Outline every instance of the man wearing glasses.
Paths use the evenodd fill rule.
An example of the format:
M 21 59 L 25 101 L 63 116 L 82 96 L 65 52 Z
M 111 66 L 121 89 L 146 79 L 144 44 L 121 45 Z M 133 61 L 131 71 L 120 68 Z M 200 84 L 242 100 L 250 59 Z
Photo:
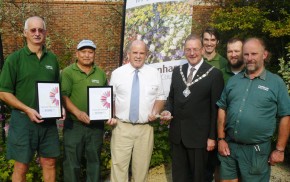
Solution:
M 36 91 L 35 86 L 37 81 L 59 81 L 59 67 L 56 56 L 46 49 L 44 45 L 46 34 L 46 28 L 44 20 L 39 17 L 35 16 L 29 18 L 25 21 L 24 34 L 27 44 L 21 49 L 8 56 L 3 67 L 0 78 L 0 99 L 14 108 L 12 110 L 7 145 L 7 160 L 11 159 L 15 160 L 14 169 L 12 177 L 12 181 L 25 181 L 27 172 L 29 167 L 29 163 L 33 158 L 35 152 L 37 151 L 43 171 L 43 178 L 45 182 L 55 181 L 55 168 L 56 158 L 60 154 L 57 128 L 55 119 L 43 119 L 36 109 Z
M 205 173 L 207 160 L 209 152 L 215 149 L 217 109 L 216 102 L 220 97 L 224 84 L 222 72 L 205 62 L 202 56 L 203 47 L 201 37 L 195 34 L 191 34 L 185 41 L 184 48 L 185 56 L 188 62 L 188 63 L 174 68 L 172 75 L 172 80 L 170 90 L 165 109 L 161 114 L 161 120 L 168 121 L 172 118 L 169 129 L 169 138 L 171 146 L 172 166 L 172 176 L 174 182 L 180 181 L 185 182 L 205 182 Z

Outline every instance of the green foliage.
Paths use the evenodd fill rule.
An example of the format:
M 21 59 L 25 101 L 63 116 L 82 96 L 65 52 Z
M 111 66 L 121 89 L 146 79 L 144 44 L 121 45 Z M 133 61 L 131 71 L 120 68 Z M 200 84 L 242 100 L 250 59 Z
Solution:
M 290 36 L 290 15 L 285 9 L 281 9 L 280 12 L 281 16 L 283 16 L 280 21 L 275 21 L 267 19 L 265 21 L 264 26 L 262 30 L 263 32 L 268 33 L 269 33 L 271 37 L 277 37 Z
M 101 155 L 101 163 L 102 161 L 101 170 L 101 175 L 104 177 L 108 176 L 110 172 L 111 164 L 111 156 L 110 149 L 111 131 L 111 127 L 107 126 L 105 126 L 105 130 L 103 144 Z
M 258 27 L 260 27 L 264 23 L 265 19 L 266 12 L 262 12 L 259 8 L 255 7 L 245 6 L 247 7 L 233 7 L 229 9 L 225 10 L 224 8 L 219 8 L 213 12 L 212 17 L 215 21 L 211 25 L 222 31 L 229 31 L 238 30 L 244 33 L 246 32 L 249 35 L 250 31 Z
M 60 69 L 64 69 L 66 66 L 70 65 L 73 61 L 74 55 L 71 50 L 75 48 L 76 42 L 73 40 L 63 36 L 56 32 L 54 33 L 55 39 L 56 40 L 58 40 L 63 46 L 64 44 L 64 51 L 59 54 L 58 53 L 58 58 Z M 47 36 L 46 39 L 46 47 L 49 49 L 51 49 L 51 45 L 53 41 L 52 41 L 51 37 Z
M 219 30 L 222 40 L 220 41 L 222 50 L 220 52 L 223 54 L 226 49 L 226 44 L 227 40 L 233 37 L 239 37 L 245 39 L 249 37 L 259 37 L 264 39 L 266 43 L 268 49 L 271 53 L 271 57 L 268 64 L 267 63 L 267 68 L 274 72 L 275 72 L 279 69 L 278 64 L 278 58 L 286 57 L 285 48 L 288 42 L 290 42 L 290 1 L 268 0 L 258 0 L 254 1 L 240 0 L 226 0 L 224 4 L 212 12 L 211 21 L 211 25 Z
M 2 141 L 2 143 L 0 143 L 0 181 L 6 182 L 7 181 L 11 181 L 11 177 L 13 172 L 13 168 L 15 161 L 13 160 L 7 160 L 5 157 L 5 145 Z M 42 173 L 37 156 L 35 156 L 32 162 L 31 162 L 29 170 L 26 176 L 26 181 L 29 182 L 39 181 L 39 179 L 42 179 Z
M 288 93 L 290 94 L 290 60 L 289 62 L 290 58 L 290 42 L 286 48 L 288 53 L 286 54 L 287 58 L 279 58 L 279 62 L 280 70 L 278 71 L 279 75 L 280 73 L 285 82 L 288 89 Z M 288 57 L 288 61 L 287 59 Z
M 0 181 L 5 181 L 3 182 L 11 180 L 11 174 L 12 176 L 14 162 L 12 161 L 7 161 L 5 158 L 5 146 L 3 142 L 0 142 Z
M 154 144 L 153 153 L 151 159 L 150 167 L 154 167 L 159 165 L 168 163 L 172 160 L 171 159 L 169 154 L 170 150 L 168 135 L 168 131 L 169 131 L 168 125 L 161 125 L 159 120 L 153 123 L 154 131 Z

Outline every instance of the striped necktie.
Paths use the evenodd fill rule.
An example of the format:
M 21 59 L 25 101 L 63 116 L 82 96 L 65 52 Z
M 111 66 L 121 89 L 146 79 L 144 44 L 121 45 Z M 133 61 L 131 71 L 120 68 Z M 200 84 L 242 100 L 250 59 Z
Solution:
M 193 68 L 192 66 L 190 69 L 190 72 L 187 79 L 187 83 L 193 82 L 192 81 L 193 77 L 193 73 L 195 70 L 194 66 Z

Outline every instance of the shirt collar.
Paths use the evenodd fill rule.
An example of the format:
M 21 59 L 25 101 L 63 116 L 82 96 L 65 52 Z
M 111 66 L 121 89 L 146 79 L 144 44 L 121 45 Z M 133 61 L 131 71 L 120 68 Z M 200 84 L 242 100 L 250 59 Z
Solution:
M 196 71 L 199 69 L 204 61 L 203 57 L 200 62 L 194 66 L 191 66 L 188 62 L 188 70 L 192 69 L 190 68 L 193 67 L 194 67 Z
M 263 80 L 266 80 L 266 69 L 263 69 L 263 70 L 260 75 L 255 78 L 259 78 Z M 243 78 L 246 78 L 244 77 L 249 78 L 249 74 L 248 76 L 247 71 L 246 69 L 242 75 Z
M 75 63 L 73 63 L 72 68 L 73 70 L 77 70 L 78 71 L 83 72 L 77 65 L 77 59 Z M 90 72 L 91 73 L 95 71 L 96 67 L 96 66 L 94 63 L 92 69 Z
M 211 61 L 218 61 L 220 59 L 220 55 L 217 51 L 216 54 Z
M 229 63 L 227 63 L 226 67 L 224 69 L 227 73 L 231 73 L 234 74 L 234 72 L 232 71 Z M 242 70 L 237 73 L 244 72 L 245 68 L 242 69 Z
M 24 47 L 25 54 L 26 53 L 27 55 L 36 54 L 30 50 L 26 44 Z M 44 46 L 42 46 L 42 54 L 48 53 L 47 52 L 47 48 Z
M 218 61 L 220 59 L 221 55 L 217 52 L 216 52 L 215 56 L 210 60 L 204 57 L 202 58 L 205 59 L 205 60 L 210 62 L 211 61 Z
M 130 72 L 135 73 L 133 72 L 137 69 L 136 68 L 132 66 L 130 62 L 128 63 L 127 63 L 129 67 L 130 71 Z M 140 68 L 137 70 L 140 72 L 142 72 L 144 69 L 145 62 L 144 65 Z

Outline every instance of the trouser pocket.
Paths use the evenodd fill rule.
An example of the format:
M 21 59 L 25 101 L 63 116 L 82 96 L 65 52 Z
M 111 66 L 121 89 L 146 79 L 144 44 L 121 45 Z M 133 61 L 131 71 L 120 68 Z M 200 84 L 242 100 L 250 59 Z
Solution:
M 253 146 L 252 153 L 252 159 L 251 163 L 250 174 L 254 174 L 259 175 L 257 174 L 262 174 L 268 171 L 269 166 L 268 161 L 270 151 L 271 147 L 271 146 L 270 142 L 266 142 L 261 144 L 255 145 Z

